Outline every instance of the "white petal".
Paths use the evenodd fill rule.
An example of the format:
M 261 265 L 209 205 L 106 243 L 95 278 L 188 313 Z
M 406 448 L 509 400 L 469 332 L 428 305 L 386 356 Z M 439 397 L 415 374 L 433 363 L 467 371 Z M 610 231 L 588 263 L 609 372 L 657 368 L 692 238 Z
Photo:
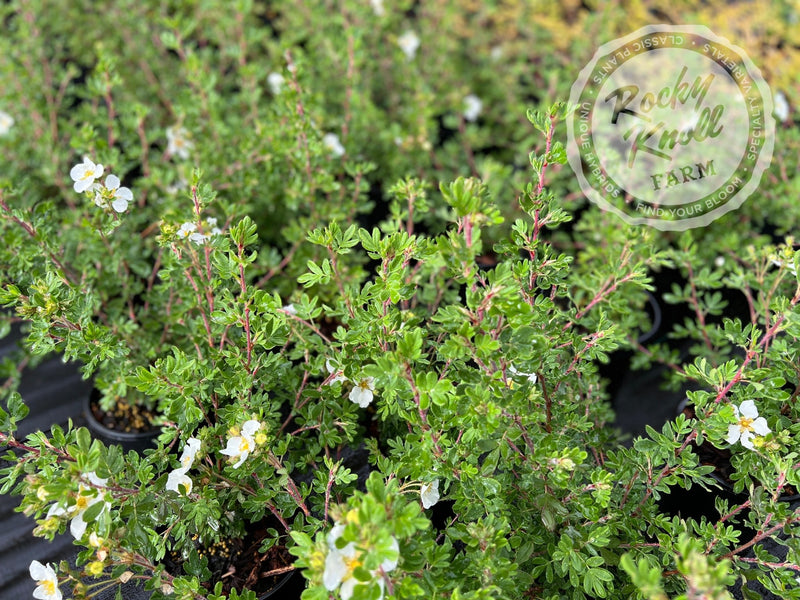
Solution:
M 335 543 L 338 539 L 343 533 L 345 529 L 345 526 L 341 524 L 336 524 L 327 535 L 327 541 L 330 549 L 335 551 L 336 547 Z
M 746 400 L 740 404 L 739 409 L 740 414 L 744 416 L 749 419 L 754 419 L 758 417 L 758 411 L 755 404 L 753 400 Z
M 284 78 L 281 74 L 272 72 L 268 75 L 267 80 L 270 90 L 272 94 L 276 95 L 280 93 L 284 84 Z
M 30 564 L 29 569 L 30 575 L 34 580 L 39 581 L 43 580 L 48 578 L 52 569 L 44 565 L 37 560 L 33 560 Z
M 86 166 L 82 163 L 75 165 L 71 168 L 70 172 L 70 176 L 75 182 L 81 179 L 85 171 Z
M 112 206 L 115 211 L 119 213 L 123 213 L 127 211 L 128 205 L 128 200 L 121 198 L 117 198 L 112 202 Z
M 242 428 L 242 432 L 244 436 L 251 437 L 260 429 L 261 425 L 260 421 L 254 420 L 249 420 L 244 423 Z
M 424 508 L 428 509 L 437 503 L 440 497 L 439 490 L 439 480 L 437 479 L 429 483 L 424 484 L 420 490 L 421 500 Z
M 332 155 L 339 157 L 345 154 L 345 149 L 342 145 L 337 135 L 333 133 L 329 133 L 324 135 L 322 140 L 324 146 L 330 150 Z
M 201 440 L 192 437 L 187 439 L 181 459 L 181 462 L 184 467 L 189 467 L 192 465 L 201 446 Z M 188 461 L 188 466 L 184 463 Z
M 70 524 L 70 531 L 73 536 L 76 540 L 80 540 L 85 533 L 87 527 L 87 523 L 83 520 L 83 511 L 81 511 L 73 518 Z
M 393 570 L 397 566 L 399 557 L 399 545 L 396 539 L 392 537 L 392 549 L 396 554 L 395 559 L 387 558 L 381 563 L 381 567 L 384 572 L 387 573 Z M 436 483 L 438 488 L 438 480 L 434 483 Z
M 165 489 L 169 491 L 173 491 L 180 494 L 181 492 L 179 485 L 183 485 L 185 488 L 187 493 L 191 492 L 192 486 L 192 479 L 185 474 L 188 469 L 176 469 L 169 474 Z
M 57 516 L 61 516 L 67 513 L 66 509 L 62 507 L 56 503 L 51 506 L 47 513 L 47 517 Z
M 120 185 L 120 179 L 115 175 L 109 174 L 105 181 L 105 187 L 110 190 L 116 190 Z
M 325 561 L 325 567 L 323 575 L 323 584 L 328 591 L 334 591 L 347 573 L 347 567 L 345 563 L 343 555 L 337 550 L 331 550 L 328 554 Z
M 421 42 L 415 32 L 409 30 L 399 37 L 397 41 L 401 49 L 406 55 L 408 59 L 413 59 Z
M 766 419 L 762 417 L 758 417 L 753 421 L 752 426 L 756 434 L 763 436 L 769 434 L 771 431 L 768 426 Z
M 235 436 L 228 440 L 227 445 L 225 449 L 220 451 L 220 453 L 228 456 L 235 457 L 240 456 L 240 447 L 243 439 L 239 436 Z
M 239 460 L 233 465 L 233 468 L 239 468 L 244 462 L 247 458 L 249 454 L 249 452 L 243 452 L 240 456 Z
M 475 94 L 470 94 L 464 98 L 464 103 L 465 107 L 463 112 L 464 118 L 468 121 L 476 121 L 481 112 L 483 107 L 482 101 Z
M 353 577 L 350 577 L 342 583 L 340 590 L 340 596 L 342 600 L 350 600 L 353 594 L 354 588 L 359 582 Z
M 727 435 L 726 440 L 729 444 L 735 444 L 740 438 L 740 429 L 738 425 L 730 424 Z
M 94 471 L 93 471 L 86 474 L 86 478 L 87 478 L 89 482 L 98 487 L 106 487 L 108 479 L 103 479 L 98 477 Z
M 127 200 L 130 201 L 134 198 L 130 189 L 126 187 L 121 187 L 114 192 L 114 197 Z
M 74 183 L 73 189 L 77 192 L 82 193 L 91 188 L 93 184 L 93 180 L 89 179 L 80 179 Z
M 184 237 L 188 237 L 190 233 L 196 231 L 197 227 L 194 223 L 185 222 L 181 226 L 177 234 Z
M 752 441 L 753 436 L 752 432 L 744 431 L 741 435 L 740 442 L 744 447 L 752 450 L 754 447 Z
M 365 409 L 371 402 L 374 394 L 368 389 L 364 389 L 360 386 L 356 385 L 351 391 L 349 395 L 349 399 L 360 407 Z

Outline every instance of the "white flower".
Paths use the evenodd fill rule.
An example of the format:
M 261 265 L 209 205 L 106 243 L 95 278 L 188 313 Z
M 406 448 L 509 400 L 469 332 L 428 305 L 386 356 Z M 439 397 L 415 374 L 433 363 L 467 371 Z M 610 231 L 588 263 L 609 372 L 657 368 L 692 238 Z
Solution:
M 281 93 L 285 80 L 281 74 L 276 72 L 271 72 L 267 77 L 267 82 L 271 92 L 273 95 L 277 95 Z
M 212 236 L 222 234 L 221 229 L 217 225 L 217 219 L 213 217 L 206 218 L 206 223 L 210 230 L 209 235 Z
M 182 238 L 188 238 L 191 234 L 197 230 L 197 225 L 193 223 L 188 222 L 184 222 L 177 233 L 178 236 Z
M 497 61 L 503 57 L 504 51 L 503 47 L 499 45 L 492 47 L 490 51 L 490 56 L 493 61 Z
M 752 449 L 754 448 L 752 441 L 755 434 L 762 436 L 769 434 L 771 431 L 768 426 L 766 419 L 760 416 L 753 400 L 748 400 L 741 403 L 739 407 L 733 406 L 737 423 L 729 425 L 728 435 L 726 439 L 729 444 L 733 444 L 739 441 L 745 448 Z
M 297 310 L 294 305 L 290 303 L 282 307 L 282 310 L 286 313 L 293 316 L 297 315 Z
M 350 542 L 341 549 L 336 548 L 335 542 L 341 535 L 344 529 L 344 525 L 335 525 L 328 535 L 329 552 L 326 558 L 323 576 L 323 584 L 328 591 L 332 591 L 341 585 L 340 593 L 342 600 L 348 600 L 352 595 L 354 586 L 357 582 L 352 573 L 360 563 L 356 557 L 357 551 L 354 543 Z
M 786 97 L 784 93 L 780 91 L 778 91 L 774 98 L 774 113 L 780 122 L 788 121 L 790 108 Z
M 103 207 L 107 206 L 109 202 L 114 210 L 119 213 L 123 213 L 127 210 L 129 202 L 133 200 L 132 191 L 126 187 L 120 187 L 120 179 L 116 176 L 110 173 L 106 178 L 104 187 L 97 184 L 93 186 L 95 193 L 95 203 L 99 206 Z
M 789 262 L 790 263 L 786 263 L 786 266 L 789 271 L 794 275 L 796 275 L 796 271 L 795 267 L 793 263 Z M 783 267 L 784 266 L 784 262 L 776 259 L 774 259 L 771 261 L 773 265 L 779 268 Z
M 57 576 L 53 568 L 49 564 L 45 566 L 37 560 L 33 560 L 30 564 L 29 569 L 30 575 L 38 584 L 32 595 L 38 600 L 62 600 L 62 594 L 58 587 L 58 581 Z
M 185 489 L 187 494 L 191 492 L 193 484 L 192 479 L 186 474 L 189 468 L 179 468 L 170 472 L 165 488 L 168 491 L 173 491 L 180 494 L 181 493 L 179 485 L 182 485 Z
M 508 366 L 508 370 L 512 375 L 516 376 L 527 377 L 531 384 L 535 384 L 538 379 L 537 375 L 534 373 L 527 373 L 518 371 L 513 365 L 509 364 Z
M 180 459 L 182 469 L 187 469 L 191 468 L 198 452 L 199 452 L 201 445 L 201 440 L 192 437 L 187 439 L 186 444 L 184 447 L 182 455 Z
M 241 434 L 230 438 L 228 441 L 226 449 L 222 450 L 221 453 L 231 457 L 240 459 L 233 465 L 233 468 L 238 468 L 246 460 L 249 455 L 256 447 L 256 442 L 254 438 L 255 432 L 261 427 L 261 423 L 255 420 L 248 420 L 243 425 Z
M 345 153 L 345 149 L 342 145 L 337 135 L 333 133 L 328 133 L 323 136 L 322 140 L 323 144 L 331 153 L 335 157 L 342 157 Z
M 181 226 L 177 234 L 180 237 L 185 239 L 187 238 L 196 244 L 201 245 L 207 241 L 208 237 L 205 235 L 197 231 L 197 225 L 193 223 L 185 222 Z
M 413 60 L 420 45 L 420 39 L 414 31 L 408 30 L 399 37 L 397 41 L 398 45 L 410 61 Z
M 477 119 L 481 112 L 483 107 L 482 101 L 475 94 L 469 94 L 464 99 L 464 107 L 463 116 L 468 121 L 473 122 Z
M 166 490 L 175 492 L 181 494 L 179 484 L 185 487 L 187 494 L 191 492 L 193 483 L 190 477 L 186 474 L 193 465 L 195 458 L 201 447 L 201 440 L 194 438 L 188 438 L 180 459 L 181 467 L 170 472 L 165 488 Z
M 0 136 L 4 136 L 8 134 L 15 122 L 14 118 L 10 115 L 4 111 L 0 110 Z
M 361 557 L 354 543 L 350 542 L 340 549 L 335 544 L 344 531 L 346 526 L 339 524 L 334 526 L 327 536 L 329 551 L 326 557 L 323 579 L 323 584 L 328 591 L 333 591 L 339 586 L 339 594 L 342 600 L 348 600 L 352 597 L 355 586 L 359 584 L 364 585 L 371 582 L 360 582 L 354 577 L 353 573 L 356 568 L 362 565 Z M 396 539 L 392 538 L 392 550 L 396 557 L 384 559 L 380 567 L 384 574 L 392 571 L 397 565 L 399 553 L 399 546 Z M 379 598 L 383 599 L 383 580 L 380 572 L 376 570 L 371 573 L 377 581 L 381 592 Z
M 361 379 L 357 382 L 355 387 L 351 391 L 349 395 L 350 400 L 362 408 L 367 407 L 372 402 L 374 389 L 374 378 L 370 376 Z
M 168 143 L 166 152 L 170 155 L 176 155 L 180 158 L 185 160 L 189 158 L 189 152 L 193 147 L 193 143 L 189 140 L 187 131 L 181 127 L 174 126 L 166 128 L 166 134 Z
M 89 498 L 83 495 L 79 494 L 75 507 L 77 511 L 70 524 L 70 532 L 76 540 L 82 539 L 88 526 L 84 519 L 84 514 L 88 508 L 103 500 L 102 495 L 98 494 L 93 497 Z M 101 511 L 111 506 L 106 502 L 104 507 Z
M 103 500 L 103 494 L 95 488 L 105 488 L 108 479 L 100 479 L 94 472 L 89 472 L 85 476 L 93 486 L 88 486 L 83 483 L 79 483 L 78 494 L 76 498 L 75 504 L 65 509 L 59 502 L 51 506 L 47 514 L 48 517 L 69 514 L 73 516 L 70 525 L 70 531 L 74 538 L 80 540 L 83 536 L 87 528 L 87 524 L 84 520 L 83 516 L 87 509 L 93 505 Z M 105 501 L 105 507 L 100 511 L 110 508 L 110 504 Z M 94 491 L 94 495 L 90 494 Z
M 84 156 L 83 162 L 72 167 L 70 174 L 71 179 L 75 182 L 73 187 L 76 192 L 81 193 L 90 189 L 94 184 L 96 179 L 99 179 L 103 173 L 103 165 L 94 163 L 90 158 Z
M 326 359 L 325 366 L 329 374 L 327 385 L 333 385 L 334 383 L 347 381 L 347 377 L 344 376 L 344 371 L 332 362 L 331 359 Z
M 421 501 L 424 508 L 427 509 L 436 504 L 440 500 L 439 485 L 439 480 L 436 479 L 431 482 L 423 484 L 420 490 Z
M 725 260 L 724 256 L 720 256 L 722 255 L 716 257 L 714 263 L 716 267 L 720 268 L 724 266 L 725 264 Z
M 383 0 L 369 0 L 374 13 L 376 16 L 381 17 L 385 15 L 385 11 L 384 7 Z

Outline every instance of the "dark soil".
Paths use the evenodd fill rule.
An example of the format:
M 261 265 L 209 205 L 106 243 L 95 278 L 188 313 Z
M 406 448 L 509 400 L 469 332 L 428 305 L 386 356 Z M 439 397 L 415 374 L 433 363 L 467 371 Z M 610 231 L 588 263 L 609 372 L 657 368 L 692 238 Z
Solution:
M 98 399 L 93 395 L 89 405 L 95 419 L 101 424 L 111 430 L 127 433 L 142 433 L 157 432 L 161 429 L 153 424 L 158 415 L 146 407 L 126 402 L 120 399 L 111 410 L 105 411 L 99 406 Z
M 275 588 L 294 570 L 292 566 L 293 558 L 283 544 L 277 543 L 264 553 L 258 552 L 264 540 L 271 536 L 267 529 L 273 524 L 267 520 L 250 525 L 250 530 L 243 539 L 224 540 L 212 545 L 198 548 L 199 553 L 208 559 L 208 569 L 212 572 L 211 581 L 207 585 L 209 590 L 213 590 L 217 582 L 223 581 L 223 593 L 228 596 L 233 588 L 240 591 L 246 588 L 255 592 L 260 599 Z M 176 576 L 183 574 L 182 561 L 175 553 L 164 558 L 167 571 Z

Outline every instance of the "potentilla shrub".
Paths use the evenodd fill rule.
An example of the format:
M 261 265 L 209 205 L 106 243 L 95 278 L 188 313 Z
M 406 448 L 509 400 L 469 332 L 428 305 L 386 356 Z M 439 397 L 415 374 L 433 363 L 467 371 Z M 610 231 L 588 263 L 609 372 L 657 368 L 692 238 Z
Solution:
M 230 589 L 210 569 L 207 549 L 265 526 L 260 552 L 285 546 L 307 585 L 303 598 L 725 598 L 732 584 L 757 578 L 776 594 L 797 596 L 797 511 L 781 497 L 798 486 L 797 256 L 792 243 L 740 248 L 718 231 L 669 236 L 631 227 L 590 208 L 573 228 L 566 208 L 571 181 L 558 128 L 572 109 L 560 103 L 526 112 L 531 86 L 523 77 L 531 50 L 549 67 L 558 57 L 546 43 L 532 50 L 512 24 L 520 6 L 498 5 L 487 27 L 480 7 L 345 2 L 334 15 L 307 4 L 118 2 L 97 11 L 72 3 L 56 14 L 45 3 L 25 2 L 0 8 L 8 34 L 0 42 L 0 150 L 6 165 L 0 190 L 0 297 L 3 331 L 21 325 L 25 354 L 5 363 L 0 439 L 7 448 L 0 492 L 21 495 L 21 510 L 36 521 L 36 536 L 71 535 L 80 549 L 73 561 L 29 565 L 36 598 L 89 597 L 140 581 L 158 598 L 257 598 L 252 588 Z M 86 429 L 60 425 L 23 437 L 16 432 L 28 409 L 15 389 L 21 370 L 55 353 L 77 363 L 102 395 L 101 405 L 144 405 L 157 412 L 158 444 L 140 455 L 98 442 Z M 635 367 L 664 363 L 676 381 L 691 385 L 692 410 L 626 444 L 617 431 L 599 366 L 619 348 L 635 351 Z M 662 342 L 644 347 L 636 337 L 648 325 L 645 307 L 654 274 L 669 267 L 686 278 L 662 300 L 689 307 L 692 317 L 671 332 L 691 347 L 684 355 Z M 738 499 L 716 501 L 716 514 L 693 518 L 668 514 L 658 503 L 681 487 L 695 492 L 720 486 L 698 450 L 704 443 L 730 452 L 730 484 Z M 744 289 L 747 317 L 728 315 L 718 290 Z M 787 549 L 777 557 L 767 540 Z

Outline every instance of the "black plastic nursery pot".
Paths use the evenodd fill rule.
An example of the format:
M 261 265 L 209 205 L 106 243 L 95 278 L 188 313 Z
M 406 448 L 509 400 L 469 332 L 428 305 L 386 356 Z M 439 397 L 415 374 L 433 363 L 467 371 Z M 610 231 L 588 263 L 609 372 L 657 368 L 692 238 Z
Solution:
M 249 589 L 256 593 L 258 600 L 292 600 L 299 599 L 305 587 L 305 579 L 299 569 L 295 569 L 293 565 L 294 560 L 283 543 L 277 542 L 264 552 L 259 551 L 264 542 L 275 535 L 274 529 L 279 525 L 274 517 L 268 517 L 260 521 L 246 525 L 247 532 L 243 538 L 228 538 L 206 546 L 195 540 L 195 547 L 199 555 L 205 559 L 207 567 L 211 574 L 211 582 L 207 589 L 213 589 L 218 581 L 223 582 L 223 593 L 228 594 L 233 590 Z M 163 563 L 168 573 L 175 576 L 184 575 L 184 558 L 176 553 L 170 551 L 165 557 Z
M 300 570 L 293 570 L 282 575 L 274 586 L 269 590 L 257 596 L 258 600 L 298 600 L 305 588 L 305 580 Z M 150 600 L 152 592 L 143 588 L 142 584 L 131 581 L 119 587 L 114 586 L 94 596 L 94 600 L 116 600 L 118 588 L 124 600 Z M 91 584 L 93 580 L 86 580 Z
M 257 600 L 292 600 L 299 599 L 306 586 L 306 581 L 299 569 L 295 569 L 285 574 L 279 582 L 269 591 L 259 596 Z
M 126 416 L 120 411 L 103 412 L 99 405 L 100 392 L 96 389 L 92 389 L 91 393 L 85 396 L 83 403 L 83 412 L 87 422 L 87 426 L 93 436 L 108 445 L 114 444 L 119 445 L 126 451 L 133 450 L 140 453 L 149 448 L 155 447 L 156 438 L 161 434 L 161 428 L 152 424 L 147 415 L 134 407 L 135 417 Z

